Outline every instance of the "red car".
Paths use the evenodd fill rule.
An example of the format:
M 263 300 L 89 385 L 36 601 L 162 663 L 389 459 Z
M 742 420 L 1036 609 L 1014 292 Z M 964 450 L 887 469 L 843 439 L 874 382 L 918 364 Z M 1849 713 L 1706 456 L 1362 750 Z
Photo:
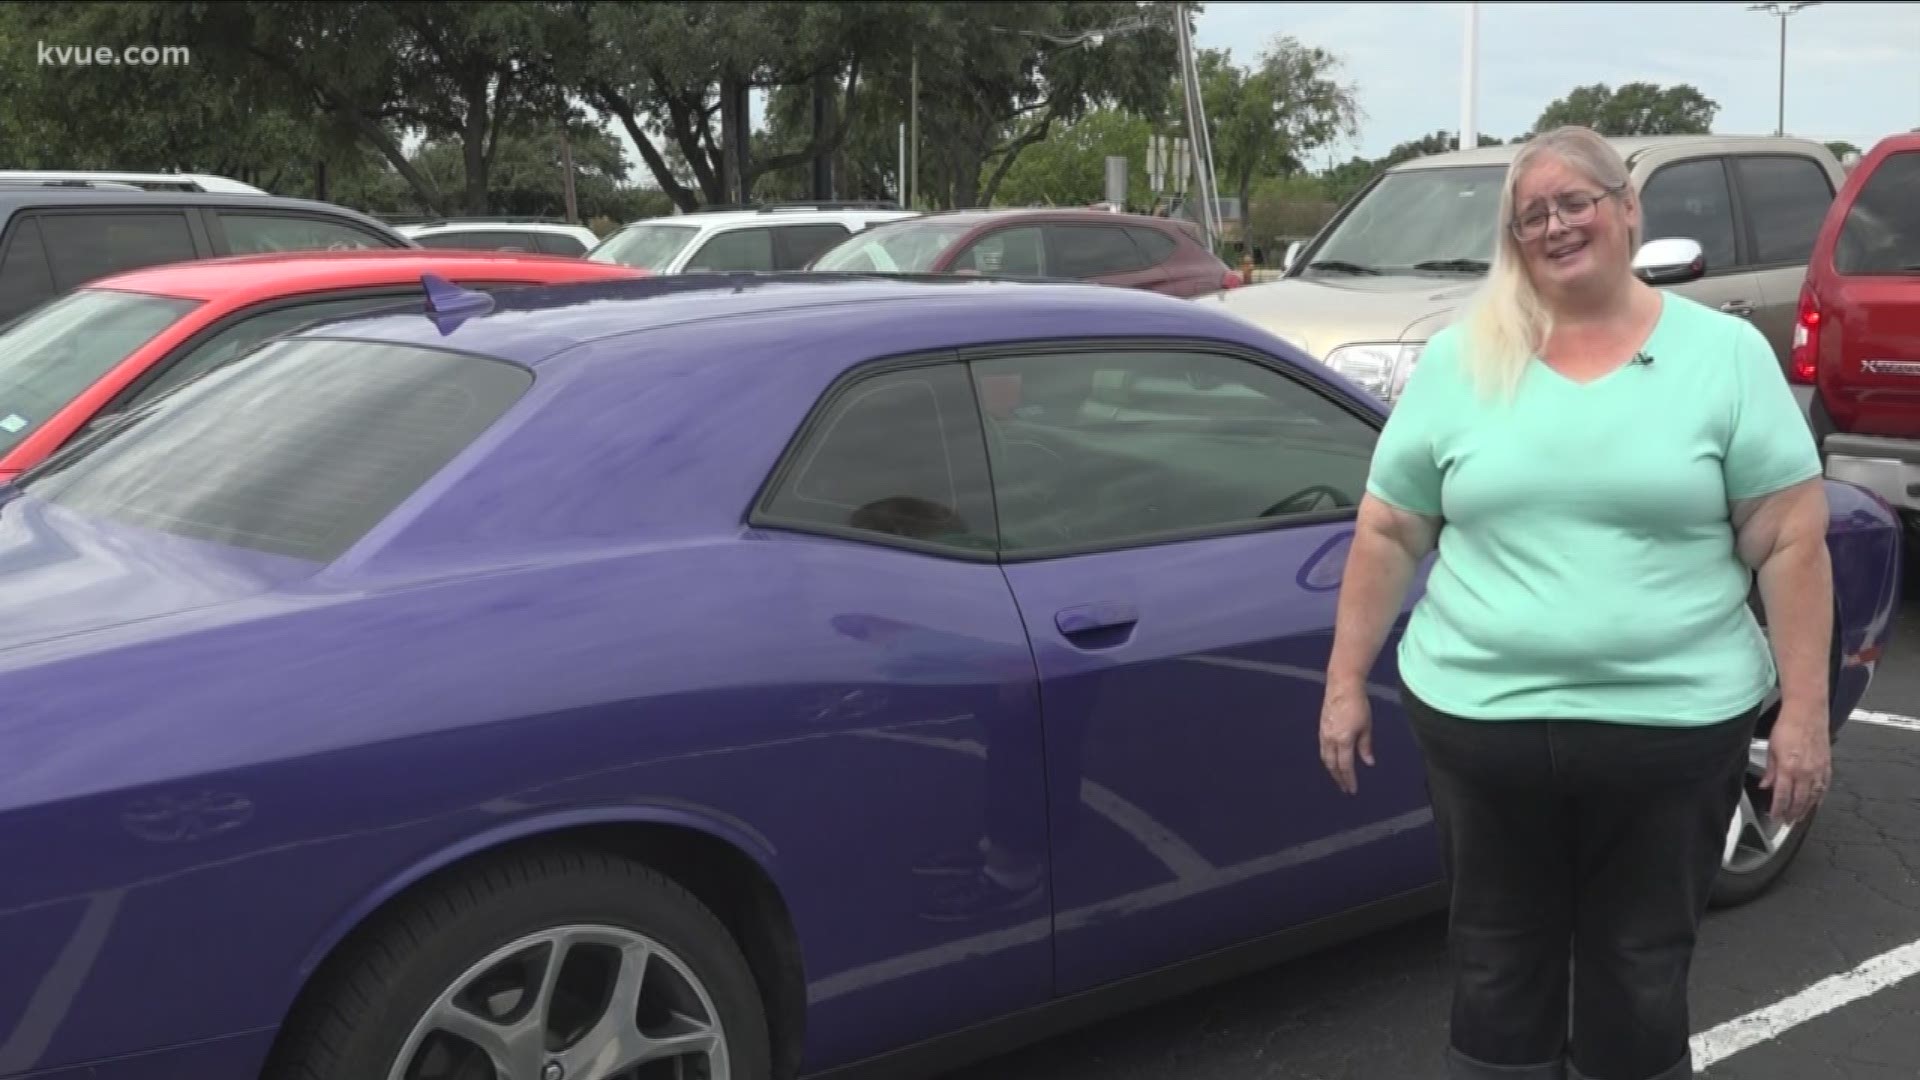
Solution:
M 1814 384 L 1808 415 L 1832 478 L 1854 482 L 1874 491 L 1899 511 L 1914 536 L 1920 537 L 1920 131 L 1882 139 L 1853 169 L 1833 201 L 1815 243 L 1801 293 L 1789 375 L 1795 382 Z
M 479 251 L 401 249 L 290 253 L 229 257 L 148 267 L 100 278 L 33 309 L 0 330 L 0 483 L 45 459 L 95 418 L 139 405 L 191 378 L 241 355 L 268 338 L 313 321 L 423 298 L 422 274 L 434 274 L 461 285 L 480 289 L 644 277 L 646 271 L 566 257 Z
M 947 273 L 1080 280 L 1109 285 L 1144 289 L 1184 298 L 1213 294 L 1243 284 L 1241 275 L 1202 245 L 1188 224 L 1174 219 L 1082 209 L 1006 210 L 974 209 L 923 215 L 867 228 L 818 256 L 809 270 L 866 273 Z

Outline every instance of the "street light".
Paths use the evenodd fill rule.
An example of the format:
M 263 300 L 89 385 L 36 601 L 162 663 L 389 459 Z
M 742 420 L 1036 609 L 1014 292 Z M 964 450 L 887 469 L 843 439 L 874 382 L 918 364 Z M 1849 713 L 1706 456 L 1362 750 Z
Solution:
M 1818 5 L 1818 0 L 1801 0 L 1793 3 L 1756 3 L 1748 5 L 1747 10 L 1767 13 L 1778 17 L 1780 22 L 1778 114 L 1776 136 L 1784 136 L 1784 96 L 1785 74 L 1786 32 L 1787 18 L 1802 9 Z

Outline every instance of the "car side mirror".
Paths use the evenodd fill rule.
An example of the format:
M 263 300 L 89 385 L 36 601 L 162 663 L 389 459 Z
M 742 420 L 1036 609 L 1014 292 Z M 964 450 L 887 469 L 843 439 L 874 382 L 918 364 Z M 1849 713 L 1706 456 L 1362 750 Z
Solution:
M 1289 271 L 1296 262 L 1305 248 L 1305 241 L 1294 241 L 1289 244 L 1284 256 L 1282 268 L 1283 273 Z
M 1646 283 L 1653 285 L 1669 285 L 1689 282 L 1704 276 L 1707 268 L 1702 246 L 1692 238 L 1671 237 L 1649 241 L 1643 244 L 1633 258 L 1632 265 L 1633 273 Z

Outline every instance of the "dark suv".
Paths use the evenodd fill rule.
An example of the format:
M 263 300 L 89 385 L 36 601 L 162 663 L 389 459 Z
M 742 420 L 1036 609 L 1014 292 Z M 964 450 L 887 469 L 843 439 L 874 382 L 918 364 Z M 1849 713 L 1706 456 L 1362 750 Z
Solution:
M 371 217 L 332 204 L 266 195 L 130 190 L 122 186 L 71 187 L 22 182 L 0 182 L 0 323 L 90 280 L 122 270 L 222 255 L 295 250 L 417 247 L 399 232 Z

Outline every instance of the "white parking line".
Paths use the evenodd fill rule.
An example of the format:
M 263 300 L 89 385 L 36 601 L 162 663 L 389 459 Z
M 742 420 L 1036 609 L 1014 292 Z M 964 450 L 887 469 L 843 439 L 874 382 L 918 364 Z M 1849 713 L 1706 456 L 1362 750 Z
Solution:
M 1741 1051 L 1774 1038 L 1789 1029 L 1892 986 L 1920 973 L 1920 940 L 1870 959 L 1851 970 L 1826 978 L 1785 999 L 1694 1036 L 1692 1042 L 1696 1069 L 1704 1069 Z
M 1850 715 L 1849 720 L 1870 724 L 1913 731 L 1920 731 L 1920 719 L 1889 713 L 1855 709 Z

